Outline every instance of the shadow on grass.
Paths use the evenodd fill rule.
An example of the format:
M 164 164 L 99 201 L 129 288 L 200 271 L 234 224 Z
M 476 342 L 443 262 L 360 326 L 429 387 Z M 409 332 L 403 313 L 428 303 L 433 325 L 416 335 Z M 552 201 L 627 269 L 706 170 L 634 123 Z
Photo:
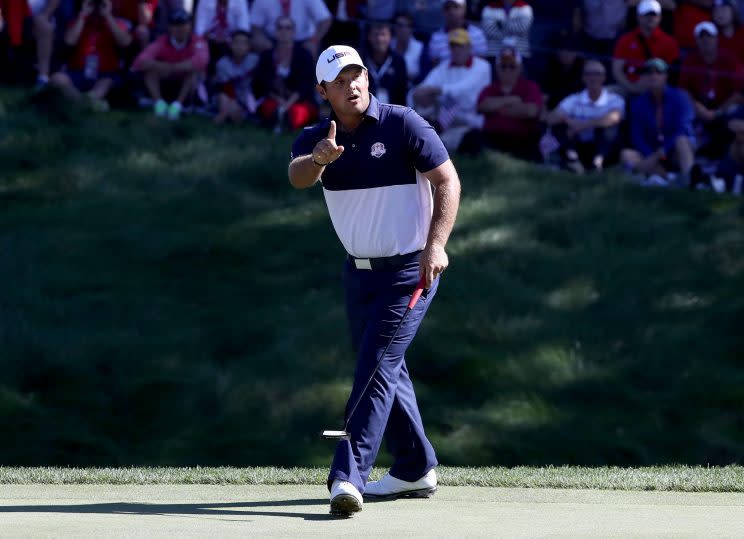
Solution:
M 55 505 L 0 506 L 0 514 L 21 513 L 97 514 L 151 516 L 149 515 L 170 516 L 202 516 L 206 517 L 223 516 L 238 516 L 242 517 L 259 516 L 290 518 L 301 518 L 307 521 L 319 521 L 338 520 L 338 517 L 328 514 L 282 511 L 257 511 L 252 508 L 280 508 L 296 506 L 328 506 L 328 500 L 316 499 L 297 499 L 295 500 L 284 500 L 253 502 L 212 503 L 202 504 L 176 504 L 110 503 Z

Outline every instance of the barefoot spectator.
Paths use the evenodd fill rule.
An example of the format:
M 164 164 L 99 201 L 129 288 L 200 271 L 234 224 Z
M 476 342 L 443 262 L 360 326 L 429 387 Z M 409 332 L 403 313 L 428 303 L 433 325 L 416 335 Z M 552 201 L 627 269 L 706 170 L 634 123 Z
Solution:
M 258 115 L 265 127 L 273 127 L 276 133 L 286 128 L 294 130 L 307 126 L 314 122 L 318 116 L 318 107 L 315 102 L 315 90 L 313 82 L 313 59 L 308 50 L 294 36 L 294 22 L 290 17 L 280 16 L 276 21 L 275 33 L 277 42 L 275 47 L 261 54 L 253 83 L 254 94 L 259 102 Z
M 365 55 L 365 65 L 368 70 L 370 92 L 382 103 L 405 105 L 408 88 L 408 80 L 405 60 L 391 49 L 392 34 L 390 24 L 386 22 L 374 22 L 369 25 L 367 44 L 367 51 Z
M 668 65 L 661 59 L 655 58 L 647 61 L 642 70 L 643 83 L 647 90 L 633 99 L 630 112 L 630 119 L 632 149 L 623 150 L 621 158 L 624 165 L 632 171 L 648 175 L 654 175 L 664 179 L 668 172 L 677 170 L 681 175 L 682 182 L 686 184 L 689 178 L 689 173 L 694 161 L 694 144 L 693 131 L 694 109 L 686 93 L 667 84 Z
M 428 52 L 424 44 L 413 36 L 413 19 L 408 13 L 400 13 L 395 17 L 394 30 L 394 35 L 391 43 L 393 50 L 403 57 L 406 63 L 407 73 L 410 85 L 416 84 L 422 80 L 427 75 L 431 68 L 431 63 Z
M 194 21 L 194 33 L 205 38 L 209 46 L 210 58 L 215 61 L 230 52 L 231 37 L 233 33 L 238 30 L 249 32 L 251 27 L 248 6 L 245 0 L 199 0 Z M 210 74 L 212 70 L 210 66 Z
M 112 0 L 113 14 L 118 18 L 122 18 L 128 21 L 133 29 L 133 36 L 138 49 L 143 49 L 150 43 L 154 24 L 154 19 L 155 11 L 158 6 L 158 0 Z
M 480 15 L 480 22 L 487 39 L 488 46 L 486 56 L 491 59 L 495 59 L 503 46 L 505 38 L 513 40 L 522 57 L 527 59 L 530 55 L 530 40 L 529 33 L 534 19 L 533 10 L 529 3 L 522 0 L 503 0 L 494 2 L 488 2 L 483 8 Z
M 444 14 L 444 27 L 433 33 L 429 42 L 429 56 L 434 65 L 450 60 L 449 34 L 452 30 L 463 29 L 467 31 L 470 40 L 473 55 L 481 57 L 485 56 L 487 52 L 487 42 L 483 31 L 478 27 L 466 21 L 466 0 L 444 0 L 442 7 Z
M 450 31 L 449 41 L 451 59 L 436 66 L 419 85 L 411 91 L 410 96 L 414 109 L 437 129 L 446 147 L 451 151 L 458 150 L 467 132 L 474 129 L 479 130 L 483 124 L 483 118 L 476 110 L 477 99 L 481 90 L 491 83 L 491 69 L 487 61 L 472 54 L 472 46 L 468 32 L 461 28 Z
M 191 99 L 199 82 L 204 76 L 209 60 L 209 51 L 206 41 L 192 32 L 191 16 L 184 10 L 179 9 L 171 12 L 169 20 L 168 33 L 160 37 L 139 54 L 132 67 L 133 71 L 143 73 L 145 85 L 154 102 L 154 111 L 157 116 L 166 116 L 172 120 L 178 119 L 186 102 Z
M 214 119 L 215 124 L 221 124 L 227 120 L 231 120 L 236 123 L 241 123 L 247 114 L 254 114 L 256 110 L 256 101 L 252 91 L 252 81 L 259 59 L 257 54 L 251 52 L 251 36 L 246 30 L 235 30 L 232 35 L 230 45 L 231 53 L 223 57 L 217 62 L 214 82 L 218 87 L 218 112 Z
M 641 0 L 637 7 L 638 25 L 636 29 L 621 36 L 616 44 L 613 56 L 612 72 L 616 81 L 621 87 L 623 91 L 629 94 L 637 94 L 642 92 L 646 89 L 639 82 L 640 76 L 639 72 L 646 61 L 652 58 L 660 58 L 669 66 L 679 59 L 679 48 L 675 40 L 660 29 L 659 24 L 661 20 L 661 6 L 657 0 Z
M 318 48 L 331 26 L 332 16 L 323 0 L 253 0 L 250 14 L 254 39 L 254 48 L 258 53 L 272 48 L 278 39 L 276 31 L 278 17 L 291 17 L 295 27 L 295 39 L 305 45 L 313 58 L 318 54 Z
M 538 158 L 539 154 L 540 125 L 539 118 L 543 108 L 543 97 L 539 86 L 534 82 L 522 77 L 522 59 L 520 53 L 514 47 L 504 47 L 497 58 L 496 69 L 498 80 L 483 90 L 478 99 L 478 111 L 484 115 L 483 140 L 486 146 L 524 159 L 533 160 Z
M 625 114 L 625 103 L 623 98 L 607 90 L 604 86 L 606 79 L 606 70 L 603 64 L 596 60 L 588 60 L 583 68 L 583 79 L 586 89 L 582 92 L 571 95 L 563 100 L 546 118 L 547 124 L 553 126 L 553 133 L 561 144 L 561 155 L 566 168 L 580 173 L 587 169 L 602 170 L 608 159 L 616 152 L 619 139 L 619 125 Z
M 37 86 L 46 85 L 49 81 L 55 29 L 53 15 L 59 4 L 59 0 L 34 0 L 30 2 L 26 0 L 0 0 L 0 19 L 4 30 L 8 36 L 8 43 L 11 48 L 17 48 L 33 39 L 36 51 L 37 73 L 36 78 Z
M 712 15 L 712 19 L 718 31 L 718 36 L 719 46 L 722 50 L 726 50 L 733 54 L 740 63 L 744 65 L 744 34 L 738 9 L 734 0 L 715 0 Z
M 112 86 L 121 79 L 122 51 L 132 43 L 128 22 L 113 16 L 111 0 L 85 0 L 80 12 L 75 20 L 69 26 L 64 37 L 65 44 L 71 48 L 72 52 L 66 68 L 54 74 L 51 80 L 54 85 L 62 90 L 64 94 L 73 99 L 78 100 L 84 95 L 88 97 L 91 106 L 98 110 L 108 110 L 108 105 L 105 99 Z

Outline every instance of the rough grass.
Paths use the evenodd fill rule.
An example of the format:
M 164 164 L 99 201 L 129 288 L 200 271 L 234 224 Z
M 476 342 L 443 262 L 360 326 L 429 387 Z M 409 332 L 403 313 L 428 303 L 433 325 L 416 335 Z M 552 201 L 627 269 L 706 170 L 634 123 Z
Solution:
M 248 127 L 217 129 L 200 117 L 171 124 L 141 112 L 117 112 L 99 116 L 79 111 L 50 97 L 4 92 L 0 131 L 0 462 L 6 465 L 139 466 L 326 466 L 331 448 L 317 436 L 322 429 L 339 427 L 354 368 L 344 321 L 340 273 L 343 254 L 330 225 L 320 191 L 293 192 L 285 178 L 291 140 Z M 612 174 L 579 178 L 491 155 L 476 159 L 455 159 L 463 184 L 462 209 L 448 248 L 452 260 L 432 309 L 407 358 L 428 432 L 444 465 L 724 465 L 744 460 L 744 233 L 740 198 L 639 188 Z
M 593 468 L 564 466 L 556 467 L 441 467 L 437 468 L 439 485 L 514 488 L 545 488 L 650 491 L 713 492 L 744 492 L 744 469 L 740 466 L 708 467 L 671 466 L 636 468 L 604 467 Z M 144 468 L 16 468 L 0 467 L 0 484 L 102 484 L 125 485 L 178 484 L 252 485 L 289 484 L 311 484 L 324 485 L 327 477 L 327 469 L 318 468 L 236 467 Z M 374 470 L 370 478 L 377 479 L 385 470 Z

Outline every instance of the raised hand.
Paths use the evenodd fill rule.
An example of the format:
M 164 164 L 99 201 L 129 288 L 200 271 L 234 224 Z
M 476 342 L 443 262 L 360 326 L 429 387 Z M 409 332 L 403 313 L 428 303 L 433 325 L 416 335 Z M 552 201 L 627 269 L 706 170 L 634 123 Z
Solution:
M 322 166 L 328 165 L 340 157 L 344 150 L 344 146 L 338 146 L 335 141 L 336 135 L 336 123 L 332 119 L 327 137 L 318 142 L 312 152 L 312 158 L 315 163 Z

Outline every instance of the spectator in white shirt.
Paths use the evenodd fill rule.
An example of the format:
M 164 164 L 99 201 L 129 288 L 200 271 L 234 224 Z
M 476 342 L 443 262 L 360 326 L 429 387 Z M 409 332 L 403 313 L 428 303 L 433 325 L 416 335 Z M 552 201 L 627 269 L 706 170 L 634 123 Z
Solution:
M 517 50 L 523 58 L 530 58 L 530 48 L 529 33 L 534 19 L 532 7 L 526 2 L 522 0 L 504 0 L 486 4 L 481 12 L 481 25 L 487 38 L 487 51 L 486 56 L 490 58 L 496 58 L 503 47 L 505 39 L 510 38 L 516 45 Z
M 606 69 L 600 61 L 590 60 L 584 65 L 583 78 L 586 89 L 582 92 L 573 94 L 565 98 L 546 118 L 548 125 L 553 126 L 553 133 L 561 144 L 561 152 L 565 167 L 580 174 L 587 168 L 602 170 L 608 158 L 617 152 L 619 139 L 619 125 L 625 115 L 625 102 L 623 98 L 607 90 L 604 86 L 606 79 Z
M 466 0 L 443 0 L 442 5 L 444 12 L 445 22 L 444 27 L 433 33 L 429 42 L 429 55 L 434 65 L 449 61 L 450 57 L 449 34 L 453 29 L 465 29 L 469 35 L 471 46 L 471 51 L 473 55 L 481 57 L 485 56 L 487 52 L 487 42 L 483 31 L 477 26 L 466 21 Z
M 243 0 L 200 0 L 197 6 L 194 24 L 194 34 L 205 38 L 209 45 L 211 62 L 212 66 L 221 57 L 230 53 L 231 36 L 238 30 L 250 32 L 251 25 L 247 3 Z
M 250 12 L 254 42 L 254 50 L 261 52 L 272 48 L 276 39 L 276 22 L 279 17 L 284 16 L 291 18 L 295 26 L 295 40 L 303 43 L 313 57 L 317 56 L 319 45 L 332 24 L 332 16 L 323 0 L 254 0 Z
M 459 28 L 449 32 L 449 46 L 451 50 L 451 59 L 436 66 L 419 85 L 409 92 L 409 101 L 417 112 L 435 126 L 446 147 L 451 151 L 455 151 L 459 148 L 465 134 L 474 129 L 479 130 L 483 125 L 483 116 L 477 112 L 477 100 L 481 91 L 491 83 L 491 67 L 487 61 L 472 54 L 471 38 L 466 30 Z

